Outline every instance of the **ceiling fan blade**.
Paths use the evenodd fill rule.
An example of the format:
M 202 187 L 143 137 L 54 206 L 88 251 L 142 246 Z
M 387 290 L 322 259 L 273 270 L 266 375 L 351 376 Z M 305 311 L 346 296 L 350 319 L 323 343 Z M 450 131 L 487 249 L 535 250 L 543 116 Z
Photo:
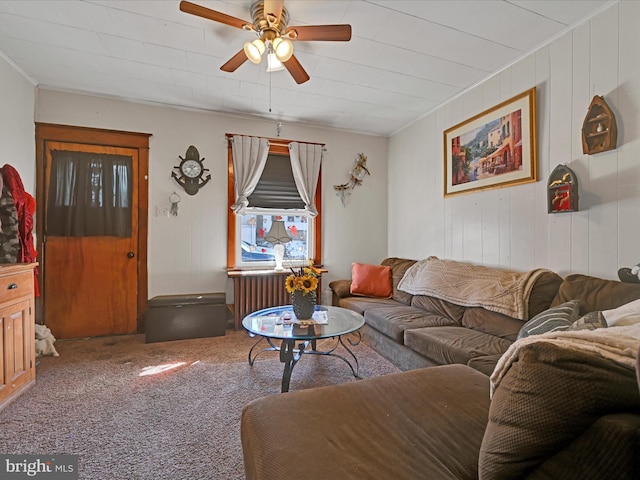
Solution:
M 248 58 L 246 54 L 243 48 L 235 55 L 219 68 L 226 72 L 234 72 L 238 68 L 245 62 L 246 62 Z
M 349 41 L 351 38 L 351 25 L 347 24 L 337 24 L 335 25 L 325 25 L 297 26 L 287 28 L 286 33 L 295 32 L 292 36 L 295 40 L 308 41 Z
M 265 17 L 269 22 L 269 16 L 272 16 L 275 20 L 274 24 L 278 24 L 280 21 L 283 7 L 284 3 L 284 0 L 264 0 L 264 13 Z
M 251 23 L 229 15 L 183 0 L 182 0 L 179 6 L 180 10 L 184 12 L 231 26 L 241 29 L 246 25 L 253 27 Z
M 296 82 L 297 84 L 301 84 L 309 80 L 310 78 L 295 56 L 296 55 L 292 55 L 290 59 L 284 63 L 284 65 Z

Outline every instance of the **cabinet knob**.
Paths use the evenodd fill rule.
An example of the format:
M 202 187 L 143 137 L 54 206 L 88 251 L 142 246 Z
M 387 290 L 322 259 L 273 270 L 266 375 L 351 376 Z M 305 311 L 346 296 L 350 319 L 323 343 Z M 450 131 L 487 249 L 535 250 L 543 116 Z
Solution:
M 134 252 L 131 251 L 127 253 L 128 258 L 134 258 L 135 255 Z
M 8 291 L 9 290 L 16 289 L 18 288 L 18 285 L 16 283 L 12 283 L 7 286 Z

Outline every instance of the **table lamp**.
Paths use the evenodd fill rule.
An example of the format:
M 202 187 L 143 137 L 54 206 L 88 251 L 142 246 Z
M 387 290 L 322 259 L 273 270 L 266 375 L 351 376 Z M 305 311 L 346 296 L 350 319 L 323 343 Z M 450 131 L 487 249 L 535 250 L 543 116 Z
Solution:
M 284 243 L 290 242 L 291 240 L 285 228 L 284 221 L 280 220 L 273 221 L 269 232 L 265 235 L 264 240 L 272 244 L 273 244 L 275 259 L 275 271 L 284 271 L 282 264 L 284 256 Z

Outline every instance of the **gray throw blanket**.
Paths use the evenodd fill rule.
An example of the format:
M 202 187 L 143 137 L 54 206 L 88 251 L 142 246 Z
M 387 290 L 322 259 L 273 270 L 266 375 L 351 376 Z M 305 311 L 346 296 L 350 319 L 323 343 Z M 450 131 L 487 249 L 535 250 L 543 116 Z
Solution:
M 398 285 L 398 289 L 413 295 L 427 295 L 448 301 L 465 307 L 482 307 L 488 310 L 504 314 L 520 320 L 528 320 L 528 305 L 531 291 L 537 279 L 548 270 L 538 269 L 527 272 L 520 272 L 448 260 L 442 260 L 432 256 L 416 263 L 408 269 Z

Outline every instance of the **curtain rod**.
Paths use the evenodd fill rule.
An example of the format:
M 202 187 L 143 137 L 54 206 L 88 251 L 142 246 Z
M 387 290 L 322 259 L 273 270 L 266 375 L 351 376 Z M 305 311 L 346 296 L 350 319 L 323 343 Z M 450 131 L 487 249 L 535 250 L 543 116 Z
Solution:
M 289 140 L 283 139 L 280 141 L 273 139 L 265 137 L 259 137 L 262 138 L 267 138 L 271 145 L 277 146 L 288 147 L 289 143 L 295 142 L 316 145 L 320 145 L 326 147 L 327 144 L 315 142 L 303 142 L 295 140 Z M 234 136 L 239 134 L 231 134 L 227 133 L 225 136 L 227 141 L 231 141 Z M 327 151 L 325 147 L 324 150 Z

